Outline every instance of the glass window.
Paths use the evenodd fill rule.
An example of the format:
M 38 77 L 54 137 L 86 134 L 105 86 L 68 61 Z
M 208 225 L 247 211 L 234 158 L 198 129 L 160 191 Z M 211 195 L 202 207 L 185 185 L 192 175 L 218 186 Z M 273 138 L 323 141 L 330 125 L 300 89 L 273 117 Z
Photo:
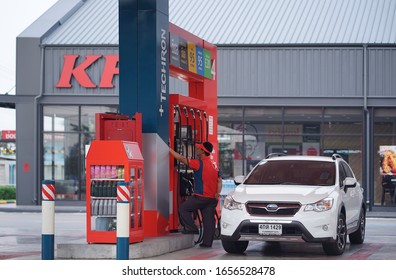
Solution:
M 269 153 L 268 149 L 277 149 L 273 146 L 278 146 L 282 141 L 282 128 L 283 110 L 281 107 L 277 108 L 263 107 L 245 107 L 245 122 L 243 127 L 245 144 L 244 146 L 245 150 L 246 169 L 244 174 L 246 174 L 262 159 Z
M 363 110 L 354 108 L 324 108 L 323 122 L 324 122 L 322 130 L 323 134 L 361 134 L 362 130 Z
M 231 124 L 238 124 L 242 123 L 243 115 L 243 111 L 242 107 L 218 107 L 218 123 L 222 122 L 224 126 L 232 128 L 234 126 Z
M 43 145 L 44 147 L 44 178 L 50 178 L 56 181 L 55 185 L 57 198 L 76 200 L 78 199 L 79 183 L 80 156 L 79 153 L 79 138 L 77 133 L 71 133 L 67 134 L 63 133 L 44 133 Z
M 396 118 L 396 110 L 392 108 L 393 109 L 376 109 L 374 112 L 374 134 L 376 135 L 380 134 L 389 135 L 396 135 L 396 124 L 395 126 Z
M 241 121 L 242 117 L 243 111 L 242 107 L 238 106 L 239 107 L 230 106 L 226 107 L 222 106 L 224 107 L 218 107 L 218 119 L 235 121 Z
M 117 107 L 113 106 L 83 106 L 85 107 L 81 107 L 81 120 L 82 126 L 81 131 L 94 133 L 95 131 L 95 114 L 98 113 L 102 113 L 107 112 L 116 113 L 117 111 Z
M 339 186 L 343 187 L 341 186 L 343 186 L 343 182 L 347 176 L 344 169 L 340 163 L 339 168 Z
M 303 154 L 302 147 L 302 136 L 300 135 L 286 135 L 285 137 L 284 135 L 284 140 L 282 148 L 283 148 L 283 151 L 279 151 L 281 152 L 290 155 L 299 155 Z
M 58 200 L 85 200 L 85 157 L 88 145 L 91 143 L 95 135 L 95 113 L 113 112 L 117 112 L 117 106 L 43 106 L 43 125 L 44 129 L 43 138 L 43 175 L 45 179 L 50 179 L 55 180 L 56 192 Z
M 273 185 L 312 185 L 316 186 L 318 185 L 325 186 L 334 185 L 335 179 L 335 166 L 333 162 L 326 162 L 303 160 L 290 160 L 270 161 L 262 161 L 252 172 L 246 180 L 244 184 Z
M 362 118 L 363 110 L 354 108 L 324 108 L 323 124 L 321 130 L 322 134 L 321 141 L 321 155 L 330 156 L 336 153 L 343 157 L 346 162 L 350 165 L 358 181 L 362 181 L 362 141 L 363 125 Z
M 345 173 L 347 177 L 353 177 L 353 173 L 348 165 L 343 162 L 341 162 L 341 165 L 344 170 Z
M 285 108 L 284 141 L 284 152 L 293 155 L 319 155 L 322 118 L 322 108 Z
M 44 131 L 56 131 L 60 132 L 77 131 L 79 130 L 79 115 L 78 106 L 45 106 L 44 109 L 44 124 L 43 122 Z
M 245 112 L 245 118 L 247 122 L 262 123 L 281 123 L 282 121 L 282 108 L 257 107 L 246 107 Z
M 361 178 L 362 172 L 362 110 L 354 108 L 327 108 L 293 107 L 286 108 L 278 107 L 272 108 L 252 106 L 239 109 L 234 117 L 232 113 L 236 107 L 222 107 L 223 112 L 228 112 L 228 116 L 223 114 L 223 119 L 219 118 L 219 143 L 227 148 L 229 152 L 225 152 L 226 148 L 220 154 L 220 161 L 226 160 L 229 170 L 230 177 L 242 174 L 246 174 L 262 159 L 271 153 L 284 153 L 294 155 L 326 155 L 330 156 L 334 153 L 340 153 L 352 167 L 357 179 Z M 228 163 L 232 157 L 232 162 Z
M 396 188 L 396 111 L 393 109 L 383 109 L 374 109 L 374 152 L 375 150 L 374 159 L 374 205 L 387 206 L 392 206 L 396 205 L 396 196 L 395 192 Z
M 243 131 L 239 129 L 241 127 L 243 120 L 243 107 L 218 107 L 218 133 L 219 155 L 220 158 L 219 163 L 220 168 L 222 171 L 224 179 L 233 178 L 234 176 L 242 174 L 242 157 Z
M 292 123 L 290 124 L 297 123 L 321 123 L 322 115 L 322 109 L 320 108 L 304 108 L 298 107 L 300 108 L 286 108 L 285 111 L 285 117 L 284 119 L 285 123 Z
M 231 178 L 235 177 L 235 176 L 243 174 L 242 159 L 243 140 L 243 136 L 241 135 L 227 134 L 223 133 L 218 135 L 218 139 L 220 154 L 220 159 L 219 163 L 224 179 Z
M 342 137 L 338 136 L 322 136 L 322 143 L 323 146 L 322 151 L 322 155 L 329 156 L 333 154 L 338 154 L 349 164 L 353 171 L 358 181 L 362 181 L 362 136 L 353 136 L 343 135 Z

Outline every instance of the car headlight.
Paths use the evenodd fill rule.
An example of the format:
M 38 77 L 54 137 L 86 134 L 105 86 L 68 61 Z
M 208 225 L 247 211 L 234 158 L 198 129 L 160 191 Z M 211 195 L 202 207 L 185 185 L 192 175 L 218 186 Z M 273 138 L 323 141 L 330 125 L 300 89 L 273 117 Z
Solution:
M 224 200 L 224 202 L 223 206 L 225 209 L 232 210 L 243 210 L 242 205 L 242 203 L 237 202 L 231 197 L 233 196 L 227 196 Z
M 304 211 L 310 211 L 321 212 L 329 210 L 332 208 L 334 200 L 333 198 L 326 198 L 324 199 L 312 204 L 307 204 L 304 209 Z

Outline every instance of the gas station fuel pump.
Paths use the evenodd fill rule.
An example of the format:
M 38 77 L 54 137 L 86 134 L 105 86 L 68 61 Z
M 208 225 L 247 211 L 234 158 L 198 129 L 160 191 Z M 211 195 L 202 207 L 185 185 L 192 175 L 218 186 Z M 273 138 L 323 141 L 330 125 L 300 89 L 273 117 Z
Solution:
M 195 145 L 202 142 L 207 141 L 207 128 L 202 119 L 202 115 L 206 115 L 207 102 L 190 97 L 177 94 L 170 94 L 170 134 L 170 147 L 180 154 L 188 158 L 195 158 Z M 170 231 L 176 231 L 179 229 L 178 206 L 193 193 L 193 172 L 190 168 L 179 161 L 174 160 L 170 157 L 170 186 L 171 200 L 170 227 Z
M 217 81 L 216 77 L 217 61 L 217 47 L 206 41 L 167 21 L 167 16 L 164 12 L 150 13 L 150 17 L 141 16 L 139 9 L 147 6 L 132 5 L 123 7 L 125 13 L 120 14 L 120 35 L 129 37 L 120 44 L 120 58 L 123 62 L 120 66 L 120 112 L 129 116 L 136 111 L 143 112 L 134 116 L 132 120 L 117 114 L 104 114 L 97 117 L 96 141 L 132 141 L 138 144 L 141 154 L 151 161 L 144 164 L 147 169 L 145 187 L 147 194 L 141 208 L 144 213 L 144 236 L 151 237 L 163 235 L 179 229 L 178 208 L 181 202 L 191 196 L 193 189 L 192 181 L 193 173 L 189 167 L 175 161 L 169 154 L 167 143 L 177 152 L 188 157 L 195 157 L 195 144 L 210 141 L 213 145 L 214 151 L 211 155 L 214 162 L 218 165 L 217 112 Z M 107 159 L 99 156 L 99 152 L 89 152 L 87 162 L 91 165 L 114 165 L 128 168 L 133 164 L 138 166 L 138 162 L 123 143 L 118 146 L 120 151 L 125 152 L 123 156 L 116 157 L 112 154 L 107 155 L 115 158 L 110 162 L 100 163 Z M 102 224 L 102 220 L 107 222 L 107 219 L 96 219 L 91 212 L 87 216 L 87 224 L 90 223 L 88 233 L 92 238 L 88 242 L 106 242 L 111 235 L 103 229 L 114 229 Z M 188 83 L 188 95 L 169 94 L 169 75 Z M 130 30 L 131 14 L 137 15 L 143 25 L 150 20 L 160 18 L 161 24 L 146 26 L 148 30 Z M 87 168 L 87 213 L 96 200 L 101 200 L 90 184 L 91 170 Z M 153 9 L 162 9 L 163 1 L 149 1 L 148 6 L 153 5 Z M 127 178 L 145 173 L 137 167 L 136 171 L 123 175 Z M 140 40 L 135 49 L 131 50 L 129 43 L 133 41 L 130 36 Z M 131 73 L 123 71 L 125 65 L 133 65 Z M 144 57 L 149 61 L 150 67 L 143 63 L 137 63 Z M 161 54 L 160 64 L 154 56 L 154 51 Z M 129 75 L 136 70 L 140 74 L 132 79 Z M 100 240 L 98 231 L 105 232 L 104 238 Z M 125 158 L 123 162 L 116 162 L 117 158 Z M 146 145 L 142 150 L 143 137 Z

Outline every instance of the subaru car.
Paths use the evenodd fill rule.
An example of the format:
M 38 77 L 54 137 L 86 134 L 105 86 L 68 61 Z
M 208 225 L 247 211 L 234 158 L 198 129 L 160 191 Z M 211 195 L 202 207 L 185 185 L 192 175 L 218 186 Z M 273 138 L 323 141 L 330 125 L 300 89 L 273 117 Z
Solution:
M 335 154 L 330 157 L 322 156 L 296 156 L 276 154 L 269 156 L 258 163 L 247 176 L 238 176 L 233 179 L 237 186 L 224 200 L 221 213 L 221 240 L 223 248 L 229 253 L 241 254 L 246 250 L 250 241 L 301 242 L 310 242 L 321 243 L 324 251 L 328 255 L 340 255 L 344 253 L 348 235 L 350 244 L 362 244 L 365 238 L 366 208 L 363 195 L 363 189 L 357 180 L 350 166 L 340 155 Z

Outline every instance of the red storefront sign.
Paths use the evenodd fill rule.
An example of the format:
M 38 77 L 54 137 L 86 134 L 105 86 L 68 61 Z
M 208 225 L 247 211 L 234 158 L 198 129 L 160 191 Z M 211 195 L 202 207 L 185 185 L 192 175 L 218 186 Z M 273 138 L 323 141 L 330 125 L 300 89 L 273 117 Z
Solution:
M 119 56 L 114 54 L 106 55 L 95 54 L 93 55 L 86 55 L 84 60 L 80 64 L 76 65 L 76 62 L 80 55 L 72 54 L 65 54 L 64 57 L 64 62 L 59 81 L 56 85 L 56 88 L 72 88 L 71 82 L 72 76 L 77 81 L 79 85 L 85 88 L 95 88 L 99 86 L 99 88 L 114 88 L 113 80 L 114 76 L 119 74 L 119 70 L 118 66 Z M 105 61 L 99 85 L 97 85 L 93 82 L 87 73 L 86 70 L 95 63 L 103 58 Z
M 3 130 L 1 136 L 1 140 L 14 141 L 16 140 L 16 131 L 14 130 Z

